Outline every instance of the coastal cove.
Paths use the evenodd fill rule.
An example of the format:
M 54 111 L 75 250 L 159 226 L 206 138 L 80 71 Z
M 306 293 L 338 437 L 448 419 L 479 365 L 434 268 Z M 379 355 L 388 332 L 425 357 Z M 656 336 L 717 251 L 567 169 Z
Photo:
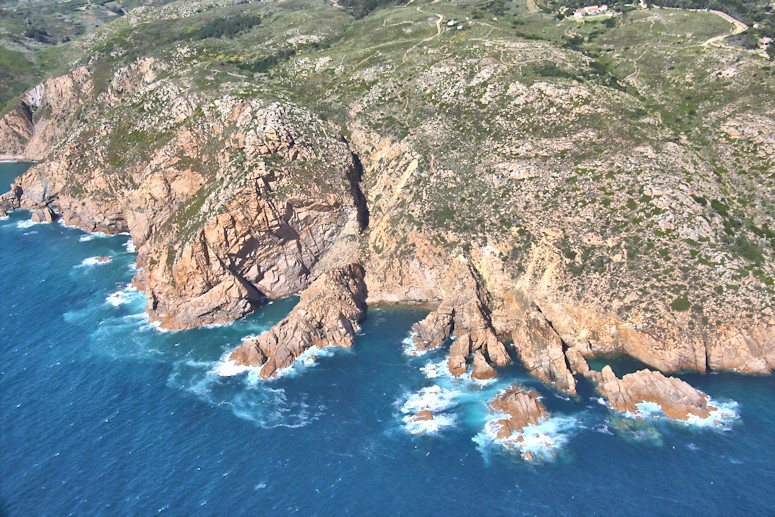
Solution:
M 0 515 L 42 514 L 261 513 L 428 515 L 501 514 L 769 514 L 775 506 L 775 407 L 775 377 L 723 374 L 679 376 L 735 411 L 737 417 L 714 429 L 655 420 L 636 421 L 609 412 L 587 381 L 579 379 L 577 398 L 560 397 L 516 364 L 508 367 L 490 384 L 447 378 L 441 370 L 447 354 L 441 349 L 417 357 L 404 353 L 411 325 L 425 317 L 425 311 L 396 307 L 370 308 L 352 349 L 325 350 L 304 357 L 276 379 L 263 381 L 252 371 L 226 376 L 223 360 L 245 336 L 261 334 L 289 314 L 299 297 L 271 302 L 255 314 L 231 324 L 162 333 L 144 314 L 145 296 L 130 287 L 136 257 L 128 237 L 92 235 L 58 223 L 32 224 L 29 212 L 16 211 L 0 221 L 0 406 L 3 416 L 0 431 Z M 488 439 L 483 430 L 489 416 L 486 404 L 499 390 L 515 382 L 536 389 L 555 418 L 546 428 L 557 444 L 542 460 L 531 464 Z M 445 418 L 434 433 L 412 434 L 404 409 L 420 397 L 438 403 Z M 0 163 L 2 191 L 22 166 Z M 618 375 L 629 372 L 630 363 L 613 363 Z

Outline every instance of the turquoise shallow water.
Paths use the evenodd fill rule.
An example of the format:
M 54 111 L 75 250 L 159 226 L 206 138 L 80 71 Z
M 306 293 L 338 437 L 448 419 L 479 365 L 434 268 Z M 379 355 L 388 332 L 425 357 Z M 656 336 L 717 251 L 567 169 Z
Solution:
M 719 515 L 772 515 L 775 510 L 775 380 L 771 377 L 745 377 L 728 374 L 684 377 L 719 401 L 736 401 L 739 418 L 720 429 L 701 429 L 656 421 L 634 426 L 608 413 L 585 383 L 577 401 L 559 398 L 514 366 L 495 385 L 483 386 L 433 376 L 428 364 L 444 360 L 442 351 L 416 358 L 405 355 L 402 343 L 421 311 L 395 308 L 372 309 L 353 348 L 318 357 L 316 365 L 298 368 L 274 382 L 260 382 L 247 373 L 224 378 L 217 373 L 220 358 L 245 335 L 259 333 L 286 315 L 297 300 L 277 301 L 246 320 L 224 327 L 161 334 L 143 318 L 144 297 L 128 289 L 135 255 L 127 250 L 128 237 L 95 238 L 57 224 L 29 225 L 29 213 L 17 212 L 0 223 L 0 514 L 18 515 L 61 514 L 295 514 L 464 515 L 476 514 Z M 488 416 L 485 401 L 514 379 L 539 389 L 557 418 L 553 429 L 560 445 L 553 457 L 531 465 L 488 441 L 481 432 Z M 445 412 L 450 425 L 431 436 L 414 436 L 404 427 L 402 406 L 425 387 L 440 385 L 453 398 Z M 109 264 L 95 265 L 87 259 L 105 254 L 114 258 Z

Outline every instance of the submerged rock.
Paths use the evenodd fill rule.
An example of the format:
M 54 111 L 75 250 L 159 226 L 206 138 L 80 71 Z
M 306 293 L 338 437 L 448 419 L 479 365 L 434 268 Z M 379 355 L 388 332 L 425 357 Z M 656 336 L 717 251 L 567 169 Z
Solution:
M 668 418 L 685 421 L 692 417 L 707 418 L 716 408 L 708 404 L 708 396 L 680 379 L 665 376 L 659 372 L 644 369 L 624 376 L 620 379 L 615 374 L 609 365 L 603 368 L 597 389 L 608 401 L 611 407 L 617 411 L 635 413 L 639 412 L 638 404 L 647 403 L 657 404 Z
M 242 366 L 261 366 L 260 376 L 265 379 L 276 375 L 277 370 L 290 366 L 297 357 L 312 346 L 324 347 L 329 346 L 351 347 L 353 343 L 354 336 L 366 314 L 366 290 L 363 268 L 356 263 L 326 273 L 302 292 L 300 302 L 286 318 L 258 338 L 246 339 L 230 356 L 231 360 Z

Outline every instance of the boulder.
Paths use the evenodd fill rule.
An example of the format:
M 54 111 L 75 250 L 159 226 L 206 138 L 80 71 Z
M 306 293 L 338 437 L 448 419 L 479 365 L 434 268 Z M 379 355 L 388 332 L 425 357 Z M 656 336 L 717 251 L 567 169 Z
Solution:
M 447 361 L 449 370 L 452 376 L 458 377 L 466 373 L 467 367 L 466 360 L 464 356 L 458 355 L 452 355 L 451 353 Z
M 53 222 L 55 215 L 53 211 L 48 206 L 42 207 L 44 208 L 37 209 L 33 211 L 31 217 L 32 221 L 39 223 L 43 222 L 48 223 Z

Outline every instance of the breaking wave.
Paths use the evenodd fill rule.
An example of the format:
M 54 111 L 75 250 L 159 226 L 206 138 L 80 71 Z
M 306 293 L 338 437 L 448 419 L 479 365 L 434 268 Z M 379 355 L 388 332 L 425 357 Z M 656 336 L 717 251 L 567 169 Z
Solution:
M 42 222 L 38 222 L 34 221 L 31 219 L 26 219 L 28 220 L 24 220 L 17 222 L 16 227 L 20 229 L 26 229 L 39 224 L 43 224 Z
M 90 257 L 83 259 L 79 265 L 81 267 L 88 267 L 98 265 L 104 265 L 109 263 L 113 260 L 109 257 L 100 257 L 96 256 L 94 257 Z
M 434 434 L 445 428 L 452 426 L 455 422 L 455 416 L 445 413 L 457 404 L 456 399 L 461 393 L 435 385 L 426 387 L 408 395 L 400 408 L 400 412 L 404 415 L 402 419 L 405 429 L 412 434 Z M 430 412 L 430 415 L 418 417 L 419 412 Z
M 139 301 L 144 300 L 144 295 L 138 291 L 135 287 L 128 283 L 124 288 L 116 291 L 112 293 L 106 298 L 106 302 L 112 306 L 117 307 Z

